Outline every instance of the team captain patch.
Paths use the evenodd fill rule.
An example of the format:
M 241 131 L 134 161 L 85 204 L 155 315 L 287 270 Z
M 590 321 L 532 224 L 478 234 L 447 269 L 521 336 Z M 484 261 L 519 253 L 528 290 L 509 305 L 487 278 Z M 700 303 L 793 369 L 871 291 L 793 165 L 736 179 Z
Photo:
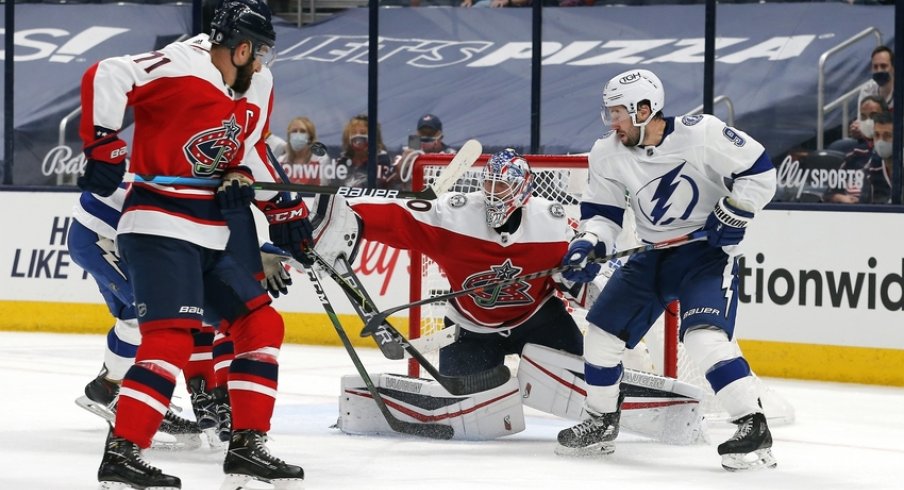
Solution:
M 449 200 L 449 205 L 454 208 L 463 207 L 467 202 L 467 197 L 462 194 L 456 194 L 451 196 Z
M 565 216 L 565 210 L 563 206 L 559 203 L 552 203 L 549 208 L 549 211 L 553 217 L 561 218 Z

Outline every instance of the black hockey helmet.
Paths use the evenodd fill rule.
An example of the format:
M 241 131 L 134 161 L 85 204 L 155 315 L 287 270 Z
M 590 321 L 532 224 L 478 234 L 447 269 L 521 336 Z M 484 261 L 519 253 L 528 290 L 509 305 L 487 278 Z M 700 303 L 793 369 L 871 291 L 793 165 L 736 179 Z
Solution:
M 222 45 L 233 48 L 243 41 L 251 41 L 254 46 L 255 54 L 260 51 L 263 44 L 272 50 L 276 37 L 271 20 L 272 15 L 268 5 L 261 0 L 223 0 L 214 13 L 210 28 L 210 43 Z

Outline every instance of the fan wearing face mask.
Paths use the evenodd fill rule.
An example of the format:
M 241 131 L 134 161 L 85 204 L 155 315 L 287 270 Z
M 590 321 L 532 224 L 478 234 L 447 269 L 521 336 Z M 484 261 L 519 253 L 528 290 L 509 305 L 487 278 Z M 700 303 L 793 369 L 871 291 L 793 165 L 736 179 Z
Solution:
M 278 162 L 282 165 L 292 183 L 320 185 L 326 182 L 327 178 L 325 170 L 329 163 L 328 154 L 317 155 L 312 150 L 312 143 L 317 141 L 316 127 L 310 119 L 302 116 L 294 118 L 288 123 L 286 140 L 287 142 L 285 154 L 278 158 Z
M 861 88 L 858 100 L 859 103 L 867 96 L 872 95 L 876 95 L 882 98 L 886 102 L 888 109 L 893 111 L 894 71 L 894 58 L 893 51 L 889 48 L 885 46 L 878 46 L 872 51 L 870 65 L 871 79 L 865 83 Z
M 893 115 L 887 111 L 877 111 L 861 122 L 860 127 L 865 136 L 869 136 L 869 140 L 848 153 L 840 170 L 856 170 L 856 178 L 845 188 L 835 188 L 827 190 L 824 200 L 828 202 L 853 204 L 857 203 L 880 204 L 890 202 L 891 190 L 890 178 L 891 174 L 893 135 Z M 865 105 L 868 100 L 876 98 L 871 96 L 864 100 Z
M 341 152 L 336 161 L 335 176 L 330 179 L 329 185 L 340 185 L 356 187 L 366 187 L 368 183 L 368 145 L 369 141 L 368 118 L 367 114 L 359 114 L 350 119 L 343 130 Z M 387 188 L 387 182 L 392 178 L 392 169 L 390 157 L 383 142 L 380 125 L 377 124 L 376 142 L 377 146 L 377 178 L 376 187 L 381 188 Z

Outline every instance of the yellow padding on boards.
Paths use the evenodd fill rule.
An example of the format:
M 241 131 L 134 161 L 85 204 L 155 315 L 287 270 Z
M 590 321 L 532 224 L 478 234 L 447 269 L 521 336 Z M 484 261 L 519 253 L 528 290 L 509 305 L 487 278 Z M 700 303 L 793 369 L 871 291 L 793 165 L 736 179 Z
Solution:
M 904 350 L 861 347 L 835 346 L 767 341 L 740 340 L 739 344 L 745 357 L 758 375 L 785 378 L 846 382 L 904 387 Z
M 105 305 L 77 303 L 60 303 L 25 301 L 0 301 L 0 330 L 13 331 L 95 334 L 105 334 L 113 324 L 113 319 Z M 326 313 L 281 313 L 286 325 L 285 343 L 340 346 L 341 343 Z M 364 324 L 357 315 L 337 315 L 353 345 L 360 347 L 377 347 L 372 338 L 362 338 L 358 334 Z M 406 318 L 392 319 L 392 323 L 404 333 L 407 329 L 400 326 L 407 323 Z

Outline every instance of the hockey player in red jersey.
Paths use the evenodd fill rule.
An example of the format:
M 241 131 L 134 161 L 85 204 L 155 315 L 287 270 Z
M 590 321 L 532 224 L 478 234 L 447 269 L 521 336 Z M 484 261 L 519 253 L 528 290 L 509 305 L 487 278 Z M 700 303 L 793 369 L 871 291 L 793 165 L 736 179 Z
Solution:
M 259 0 L 224 1 L 213 16 L 209 46 L 202 40 L 172 44 L 151 53 L 105 59 L 89 69 L 83 78 L 81 135 L 85 144 L 86 166 L 78 186 L 101 195 L 110 195 L 122 179 L 127 152 L 132 172 L 223 179 L 219 189 L 135 184 L 128 194 L 118 226 L 118 244 L 132 281 L 142 341 L 121 387 L 115 426 L 108 438 L 97 477 L 104 488 L 181 488 L 181 480 L 145 463 L 139 450 L 148 446 L 171 398 L 177 373 L 188 362 L 192 347 L 191 329 L 200 328 L 206 303 L 229 321 L 235 352 L 228 383 L 233 415 L 233 434 L 223 465 L 228 479 L 222 488 L 242 488 L 249 479 L 280 483 L 284 488 L 303 479 L 303 469 L 270 456 L 265 445 L 276 394 L 279 350 L 284 336 L 283 321 L 260 284 L 261 270 L 225 251 L 227 242 L 237 237 L 234 224 L 250 216 L 249 202 L 273 197 L 250 189 L 254 179 L 274 179 L 267 169 L 256 165 L 263 152 L 259 119 L 269 117 L 252 99 L 251 77 L 270 76 L 260 68 L 273 58 L 275 38 L 267 5 Z M 304 204 L 299 199 L 278 205 L 264 204 L 273 242 L 304 260 L 311 230 Z M 127 107 L 133 107 L 135 118 L 134 142 L 129 150 L 117 134 Z
M 390 199 L 364 198 L 348 200 L 351 207 L 363 222 L 363 237 L 399 248 L 419 251 L 436 261 L 446 274 L 453 290 L 472 287 L 488 281 L 510 278 L 556 267 L 573 233 L 562 205 L 531 194 L 533 176 L 528 162 L 511 148 L 493 154 L 483 170 L 483 190 L 466 194 L 448 193 L 433 201 L 408 202 Z M 446 325 L 457 325 L 459 332 L 457 341 L 441 349 L 439 370 L 445 375 L 461 375 L 479 372 L 502 364 L 506 354 L 520 354 L 526 343 L 535 343 L 578 355 L 582 355 L 582 334 L 562 301 L 554 296 L 556 285 L 551 277 L 515 283 L 499 291 L 462 296 L 452 300 L 446 310 Z

